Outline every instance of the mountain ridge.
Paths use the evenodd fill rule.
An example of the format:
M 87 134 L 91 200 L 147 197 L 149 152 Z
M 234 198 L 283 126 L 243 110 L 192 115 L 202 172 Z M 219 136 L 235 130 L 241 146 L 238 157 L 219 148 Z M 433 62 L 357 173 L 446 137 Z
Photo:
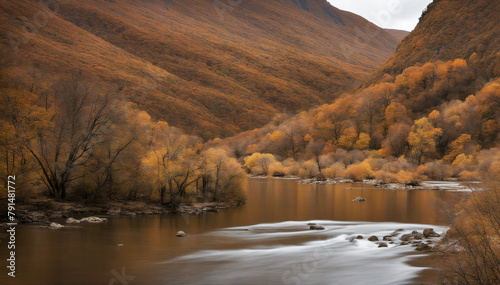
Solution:
M 54 78 L 80 70 L 90 77 L 119 87 L 121 99 L 133 102 L 157 119 L 162 119 L 191 133 L 201 135 L 205 138 L 222 137 L 264 125 L 277 113 L 286 112 L 295 113 L 332 100 L 339 94 L 354 88 L 387 58 L 396 48 L 398 41 L 383 29 L 365 45 L 360 53 L 347 58 L 340 44 L 355 45 L 355 29 L 378 28 L 359 16 L 336 9 L 325 1 L 278 1 L 248 0 L 229 6 L 218 6 L 207 0 L 181 1 L 87 0 L 68 2 L 58 8 L 56 13 L 25 43 L 21 44 L 17 57 L 24 68 L 34 66 Z M 8 33 L 24 36 L 22 17 L 31 18 L 41 9 L 35 0 L 25 1 L 13 1 L 3 4 L 1 42 L 9 46 Z

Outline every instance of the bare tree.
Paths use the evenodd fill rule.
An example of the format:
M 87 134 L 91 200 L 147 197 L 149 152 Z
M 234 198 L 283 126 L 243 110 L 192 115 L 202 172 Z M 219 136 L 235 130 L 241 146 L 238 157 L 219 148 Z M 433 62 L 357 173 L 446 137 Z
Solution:
M 102 95 L 85 82 L 80 74 L 61 81 L 55 95 L 55 104 L 51 107 L 55 111 L 48 127 L 38 133 L 35 139 L 25 141 L 25 146 L 36 160 L 42 172 L 43 180 L 51 196 L 63 199 L 67 196 L 68 184 L 82 176 L 74 176 L 76 168 L 86 165 L 96 145 L 101 144 L 104 129 L 110 122 L 109 94 Z

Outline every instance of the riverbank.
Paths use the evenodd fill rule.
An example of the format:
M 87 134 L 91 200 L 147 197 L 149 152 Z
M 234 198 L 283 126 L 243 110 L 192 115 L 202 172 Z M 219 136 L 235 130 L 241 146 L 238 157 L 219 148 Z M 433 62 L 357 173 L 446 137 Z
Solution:
M 302 184 L 338 184 L 361 183 L 370 185 L 380 189 L 389 190 L 443 190 L 464 191 L 469 192 L 477 186 L 479 182 L 453 181 L 409 181 L 405 183 L 388 183 L 382 180 L 370 179 L 362 181 L 355 181 L 351 179 L 346 179 L 342 178 L 336 179 L 328 179 L 330 178 L 322 179 L 313 178 L 307 179 L 301 179 L 297 178 L 297 183 Z
M 81 202 L 63 201 L 59 201 L 48 198 L 38 198 L 18 204 L 15 211 L 17 220 L 17 223 L 33 223 L 45 225 L 50 223 L 55 220 L 87 216 L 125 216 L 148 215 L 164 215 L 171 214 L 196 215 L 208 212 L 217 212 L 221 209 L 229 208 L 230 205 L 220 202 L 192 203 L 185 203 L 180 205 L 176 210 L 154 203 L 149 203 L 137 201 L 129 201 L 125 202 L 117 201 L 108 201 L 89 205 Z M 6 220 L 0 222 L 0 226 L 6 226 Z

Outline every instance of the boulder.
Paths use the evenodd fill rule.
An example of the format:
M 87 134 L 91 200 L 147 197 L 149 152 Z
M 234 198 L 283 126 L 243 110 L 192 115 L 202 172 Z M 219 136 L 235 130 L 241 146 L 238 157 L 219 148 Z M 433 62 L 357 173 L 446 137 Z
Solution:
M 423 235 L 425 238 L 434 237 L 440 237 L 440 234 L 437 233 L 431 228 L 427 229 L 424 229 L 423 234 Z
M 367 239 L 370 241 L 379 241 L 378 237 L 376 236 L 372 236 Z
M 105 218 L 101 218 L 93 216 L 89 217 L 86 217 L 81 219 L 80 222 L 97 223 L 102 223 L 107 221 L 107 219 Z
M 356 202 L 362 202 L 366 201 L 366 199 L 360 196 L 351 201 Z
M 311 225 L 310 228 L 310 230 L 324 230 L 325 228 L 323 226 L 315 225 Z
M 185 237 L 188 235 L 186 233 L 182 231 L 178 231 L 176 234 L 177 237 Z
M 51 229 L 60 229 L 64 227 L 63 225 L 53 222 L 52 222 L 49 227 Z
M 72 217 L 68 218 L 66 221 L 66 223 L 71 224 L 80 223 L 80 220 L 72 218 Z
M 379 243 L 379 247 L 378 245 L 379 249 L 381 247 L 388 247 L 387 243 L 383 242 Z
M 431 250 L 431 248 L 428 244 L 422 243 L 420 243 L 416 248 L 417 251 L 427 251 Z
M 315 223 L 309 223 L 306 225 L 311 226 L 318 225 Z
M 392 241 L 392 237 L 391 239 L 392 236 L 384 236 L 383 239 L 385 241 Z
M 355 238 L 358 239 L 363 239 L 363 236 L 361 235 L 359 235 Z
M 417 187 L 422 185 L 417 181 L 409 181 L 405 183 L 406 186 L 410 186 Z
M 424 237 L 424 235 L 416 231 L 413 231 L 411 235 L 412 235 L 413 239 L 415 239 L 422 240 Z
M 410 244 L 406 241 L 402 241 L 400 245 L 408 245 Z
M 401 240 L 404 241 L 409 241 L 413 239 L 413 236 L 410 234 L 405 234 L 401 236 Z

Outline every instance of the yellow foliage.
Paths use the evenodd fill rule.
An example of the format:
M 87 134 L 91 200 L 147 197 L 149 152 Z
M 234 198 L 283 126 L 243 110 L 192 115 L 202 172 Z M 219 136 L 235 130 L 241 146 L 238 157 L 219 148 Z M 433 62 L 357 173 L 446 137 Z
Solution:
M 250 172 L 257 175 L 261 175 L 262 174 L 266 176 L 269 174 L 270 167 L 276 160 L 274 156 L 274 155 L 267 153 L 263 154 L 259 153 L 255 153 L 250 156 L 244 158 L 244 167 Z
M 369 164 L 366 160 L 359 164 L 351 165 L 347 168 L 345 173 L 346 177 L 352 179 L 356 181 L 362 181 L 368 178 L 373 177 L 374 174 Z

